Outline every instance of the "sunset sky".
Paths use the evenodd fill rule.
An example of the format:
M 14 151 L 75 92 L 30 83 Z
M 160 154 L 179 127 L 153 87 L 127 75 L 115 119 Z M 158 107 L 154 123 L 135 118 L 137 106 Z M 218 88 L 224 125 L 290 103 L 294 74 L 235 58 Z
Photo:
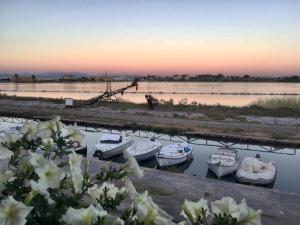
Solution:
M 156 0 L 107 0 L 103 1 L 83 0 L 53 0 L 49 1 L 37 0 L 0 0 L 0 72 L 25 72 L 74 71 L 90 73 L 102 73 L 105 69 L 117 73 L 125 72 L 135 74 L 146 74 L 150 73 L 161 74 L 186 73 L 219 73 L 241 75 L 245 74 L 258 75 L 300 75 L 300 1 L 296 0 Z

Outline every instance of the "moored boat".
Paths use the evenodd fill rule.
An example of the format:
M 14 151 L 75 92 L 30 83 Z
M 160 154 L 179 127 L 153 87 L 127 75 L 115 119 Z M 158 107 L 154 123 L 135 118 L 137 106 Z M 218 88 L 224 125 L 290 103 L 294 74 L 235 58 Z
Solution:
M 125 150 L 126 151 L 131 155 L 135 157 L 137 161 L 141 161 L 149 159 L 155 157 L 155 154 L 158 152 L 162 145 L 161 144 L 161 143 L 153 141 L 138 141 L 140 142 L 135 142 L 135 143 Z
M 122 154 L 124 149 L 125 150 L 133 144 L 133 140 L 131 138 L 122 136 L 121 134 L 111 134 L 106 133 L 101 135 L 100 140 L 95 146 L 95 149 L 94 156 L 99 158 L 100 159 L 104 159 L 112 157 L 116 155 Z
M 277 170 L 274 162 L 270 161 L 271 162 L 265 162 L 259 158 L 249 157 L 245 157 L 241 163 L 241 164 L 236 173 L 236 177 L 238 181 L 242 183 L 259 184 L 267 184 L 272 183 L 275 179 Z
M 225 149 L 223 148 L 221 149 L 209 156 L 207 162 L 209 170 L 210 170 L 219 178 L 226 175 L 230 174 L 234 172 L 238 169 L 240 163 L 239 160 L 237 151 L 230 149 Z
M 159 167 L 174 165 L 182 163 L 186 161 L 190 158 L 192 157 L 192 148 L 188 143 L 184 142 L 182 143 L 165 145 L 156 153 L 156 157 L 158 164 Z

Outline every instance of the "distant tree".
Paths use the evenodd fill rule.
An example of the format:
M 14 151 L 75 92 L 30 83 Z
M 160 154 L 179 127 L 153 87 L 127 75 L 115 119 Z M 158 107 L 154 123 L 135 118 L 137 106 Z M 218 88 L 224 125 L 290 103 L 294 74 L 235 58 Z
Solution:
M 32 75 L 32 80 L 35 81 L 36 80 L 36 76 L 34 75 Z
M 14 74 L 14 78 L 16 82 L 17 81 L 19 77 L 19 75 L 18 74 Z
M 247 78 L 246 79 L 250 78 L 250 75 L 244 75 L 243 78 Z

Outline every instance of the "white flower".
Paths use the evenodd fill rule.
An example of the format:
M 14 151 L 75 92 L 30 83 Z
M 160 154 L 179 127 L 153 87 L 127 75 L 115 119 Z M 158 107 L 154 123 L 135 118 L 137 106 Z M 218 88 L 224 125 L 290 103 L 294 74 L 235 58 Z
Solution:
M 91 205 L 87 208 L 77 209 L 70 207 L 67 211 L 63 216 L 61 220 L 67 224 L 72 225 L 92 225 L 96 223 L 98 219 L 98 217 L 100 217 L 106 214 L 106 213 L 102 208 L 102 210 L 99 208 L 95 208 L 95 207 Z
M 56 203 L 50 198 L 50 196 L 49 192 L 48 192 L 46 187 L 43 185 L 40 184 L 42 183 L 38 183 L 36 182 L 31 180 L 30 182 L 31 188 L 32 190 L 37 192 L 45 197 L 45 199 L 49 202 L 47 203 L 52 204 Z
M 39 177 L 38 183 L 43 189 L 52 188 L 59 188 L 60 186 L 61 181 L 66 175 L 65 169 L 57 167 L 53 161 L 51 161 L 47 163 L 44 166 L 36 168 L 35 171 Z
M 149 196 L 147 191 L 145 191 L 145 192 L 141 194 L 136 198 L 135 197 L 134 203 L 136 204 L 137 208 L 139 211 L 140 218 L 141 220 L 139 221 L 142 221 L 143 216 L 155 214 L 155 217 L 160 216 L 166 218 L 170 221 L 172 220 L 172 217 L 158 206 L 158 205 L 154 203 L 151 197 Z M 153 209 L 157 210 L 158 215 L 157 216 L 155 211 L 150 211 Z
M 233 198 L 229 197 L 224 197 L 220 200 L 216 200 L 218 201 L 211 202 L 211 208 L 213 213 L 216 214 L 224 214 L 230 215 L 235 218 L 239 219 L 240 215 L 239 209 L 238 206 Z
M 240 213 L 239 224 L 244 225 L 261 225 L 261 218 L 260 220 L 261 213 L 262 211 L 260 210 L 256 211 L 251 208 L 247 206 L 245 199 L 243 199 L 239 205 L 238 205 Z
M 134 199 L 139 196 L 139 194 L 136 190 L 130 179 L 127 177 L 124 178 L 125 188 L 126 191 L 132 199 Z
M 72 176 L 71 178 L 73 182 L 75 193 L 80 193 L 82 189 L 83 176 L 82 174 L 81 167 L 81 163 L 83 158 L 81 155 L 77 154 L 73 151 L 70 155 L 69 153 L 69 161 L 71 176 Z
M 95 185 L 91 188 L 89 189 L 88 193 L 94 203 L 98 198 L 99 198 L 101 194 L 104 194 L 104 190 L 108 188 L 107 195 L 108 196 L 114 199 L 115 198 L 116 198 L 117 193 L 121 194 L 125 192 L 125 188 L 124 187 L 120 189 L 113 184 L 105 182 L 101 185 L 102 186 L 98 188 L 97 185 Z
M 39 168 L 45 166 L 47 163 L 48 165 L 48 160 L 41 155 L 42 154 L 31 152 L 29 152 L 29 161 L 31 165 L 35 168 Z
M 54 147 L 54 142 L 52 138 L 46 138 L 46 137 L 42 139 L 42 144 L 43 144 L 45 148 L 45 152 L 46 151 L 52 150 L 55 146 Z
M 157 208 L 153 208 L 144 203 L 139 203 L 137 204 L 136 205 L 136 211 L 137 209 L 136 216 L 138 220 L 138 221 L 143 222 L 144 225 L 169 225 L 171 224 L 171 220 L 167 218 L 162 217 L 159 213 Z
M 201 199 L 197 202 L 194 202 L 186 200 L 185 201 L 182 207 L 182 211 L 181 215 L 182 215 L 187 219 L 188 219 L 193 223 L 195 223 L 199 217 L 203 218 L 203 211 L 205 211 L 205 216 L 207 216 L 209 210 L 207 202 L 207 200 Z
M 10 159 L 13 154 L 14 153 L 2 145 L 2 143 L 0 143 L 0 160 L 9 159 Z
M 13 154 L 12 150 L 7 149 L 11 147 L 8 147 L 8 148 L 3 145 L 4 144 L 8 146 L 11 146 L 11 143 L 16 142 L 17 138 L 15 135 L 8 134 L 4 134 L 6 135 L 1 139 L 3 140 L 0 140 L 0 160 L 9 159 L 10 159 Z
M 37 138 L 43 139 L 47 139 L 51 138 L 51 132 L 49 128 L 48 127 L 48 122 L 38 122 L 37 129 L 36 127 L 36 132 L 34 136 L 34 139 L 39 139 Z
M 73 171 L 77 171 L 81 172 L 81 163 L 83 158 L 82 155 L 76 154 L 73 150 L 72 153 L 69 154 L 69 160 L 70 170 Z
M 5 189 L 5 185 L 6 183 L 15 179 L 14 175 L 12 171 L 8 170 L 1 169 L 0 172 L 0 192 L 1 192 Z
M 0 208 L 0 224 L 7 225 L 25 225 L 27 216 L 33 208 L 34 207 L 29 207 L 25 206 L 22 202 L 18 202 L 11 196 L 10 196 L 6 199 L 1 201 Z
M 125 224 L 123 220 L 119 218 L 117 218 L 113 223 L 113 225 L 124 225 Z
M 54 117 L 52 120 L 48 121 L 47 120 L 47 125 L 46 127 L 50 130 L 55 131 L 53 132 L 61 131 L 63 127 L 63 125 L 60 120 L 60 117 L 58 116 Z
M 80 145 L 82 145 L 83 135 L 79 129 L 77 127 L 76 123 L 72 126 L 73 125 L 70 125 L 66 128 L 68 128 L 68 134 L 70 137 L 69 136 L 70 140 L 72 140 L 74 142 L 79 142 Z
M 27 139 L 30 140 L 34 139 L 37 128 L 37 123 L 32 121 L 26 120 L 22 127 L 22 133 L 27 135 Z
M 126 171 L 130 174 L 133 174 L 139 178 L 142 178 L 143 176 L 143 170 L 141 169 L 140 168 L 135 158 L 131 155 L 125 150 L 126 151 L 123 151 L 124 158 L 127 159 L 127 160 L 124 166 Z

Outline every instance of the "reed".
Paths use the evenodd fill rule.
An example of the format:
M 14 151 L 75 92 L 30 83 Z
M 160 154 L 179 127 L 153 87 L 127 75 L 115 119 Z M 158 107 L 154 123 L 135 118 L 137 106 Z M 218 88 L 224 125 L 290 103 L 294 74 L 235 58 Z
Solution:
M 278 109 L 280 108 L 285 109 L 283 108 L 289 109 L 293 109 L 300 110 L 300 97 L 280 97 L 275 98 L 263 98 L 259 99 L 251 104 L 262 108 L 271 109 Z

